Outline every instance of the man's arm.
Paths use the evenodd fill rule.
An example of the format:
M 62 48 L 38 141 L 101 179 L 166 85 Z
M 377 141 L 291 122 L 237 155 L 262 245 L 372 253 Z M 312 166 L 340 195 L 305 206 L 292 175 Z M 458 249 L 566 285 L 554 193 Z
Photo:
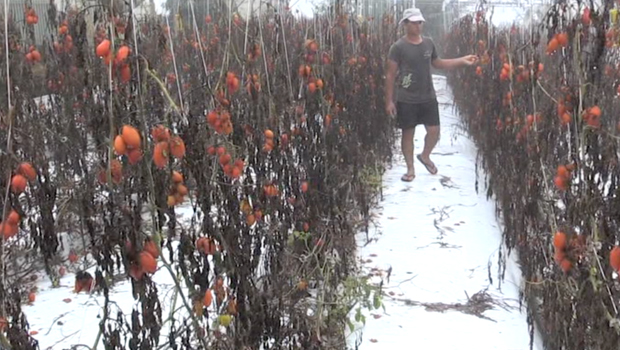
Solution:
M 477 56 L 473 55 L 469 55 L 458 58 L 452 59 L 447 59 L 435 58 L 432 62 L 432 66 L 436 69 L 453 69 L 474 64 L 477 60 Z
M 394 84 L 398 67 L 397 62 L 391 59 L 387 59 L 386 75 L 385 84 L 385 102 L 386 106 L 391 102 L 393 102 L 393 98 Z

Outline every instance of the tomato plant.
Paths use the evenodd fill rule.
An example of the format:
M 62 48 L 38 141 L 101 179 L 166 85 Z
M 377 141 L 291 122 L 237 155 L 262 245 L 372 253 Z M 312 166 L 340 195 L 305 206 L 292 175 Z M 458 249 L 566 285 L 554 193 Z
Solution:
M 217 2 L 202 16 L 191 8 L 174 11 L 168 16 L 133 16 L 134 9 L 119 2 L 102 2 L 97 5 L 60 11 L 51 3 L 44 12 L 27 9 L 24 24 L 3 15 L 0 41 L 8 44 L 8 54 L 0 57 L 2 84 L 0 88 L 0 120 L 2 181 L 4 212 L 2 261 L 9 271 L 18 269 L 12 255 L 35 254 L 50 278 L 57 281 L 63 260 L 79 273 L 75 292 L 91 291 L 105 295 L 99 338 L 108 349 L 156 349 L 164 332 L 170 342 L 216 349 L 294 346 L 305 349 L 318 347 L 325 337 L 342 338 L 347 315 L 319 319 L 308 316 L 307 309 L 339 310 L 337 289 L 353 271 L 355 234 L 368 226 L 370 208 L 381 193 L 367 174 L 378 174 L 392 153 L 394 124 L 384 114 L 382 85 L 384 54 L 394 38 L 393 22 L 369 19 L 358 20 L 341 9 L 305 20 L 270 10 L 261 17 L 245 18 Z M 1 315 L 8 323 L 8 342 L 24 348 L 35 348 L 16 300 L 23 299 L 22 277 L 14 274 L 0 290 L 5 296 Z M 167 319 L 160 305 L 166 301 L 151 277 L 160 273 L 172 274 L 186 310 L 182 321 Z M 124 326 L 112 312 L 113 294 L 109 290 L 120 280 L 131 280 L 136 307 Z M 94 277 L 81 270 L 95 263 Z M 38 28 L 40 16 L 45 16 L 47 28 Z
M 593 9 L 584 3 L 568 1 L 551 5 L 542 21 L 526 28 L 516 24 L 501 28 L 490 26 L 483 6 L 476 14 L 461 18 L 446 35 L 446 55 L 455 56 L 463 52 L 475 52 L 480 58 L 478 67 L 450 74 L 449 79 L 464 126 L 474 139 L 480 154 L 481 166 L 487 174 L 488 196 L 496 199 L 504 222 L 504 238 L 508 252 L 501 254 L 503 270 L 506 253 L 517 249 L 525 281 L 524 298 L 529 307 L 530 320 L 542 334 L 547 347 L 557 349 L 603 349 L 617 346 L 620 341 L 617 300 L 620 287 L 616 271 L 618 243 L 616 197 L 619 172 L 618 163 L 618 31 L 617 10 L 610 2 Z

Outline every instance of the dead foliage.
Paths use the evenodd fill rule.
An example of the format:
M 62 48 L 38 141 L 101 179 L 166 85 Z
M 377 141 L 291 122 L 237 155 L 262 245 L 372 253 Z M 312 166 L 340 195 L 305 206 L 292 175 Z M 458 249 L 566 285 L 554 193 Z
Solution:
M 164 333 L 171 347 L 215 349 L 267 348 L 317 349 L 342 340 L 345 316 L 308 317 L 308 308 L 330 311 L 338 305 L 338 286 L 350 274 L 354 258 L 354 235 L 368 224 L 370 208 L 376 200 L 378 188 L 367 180 L 368 169 L 379 171 L 392 154 L 393 122 L 384 115 L 382 84 L 384 54 L 394 38 L 394 19 L 358 19 L 337 6 L 312 20 L 296 19 L 290 12 L 267 10 L 261 18 L 248 19 L 226 7 L 227 1 L 212 1 L 209 7 L 187 4 L 171 10 L 170 17 L 135 17 L 129 2 L 97 1 L 85 8 L 57 9 L 52 1 L 36 14 L 26 0 L 25 21 L 15 21 L 13 16 L 0 16 L 0 42 L 8 44 L 9 53 L 0 55 L 0 140 L 6 141 L 0 148 L 0 192 L 4 195 L 4 219 L 13 209 L 20 215 L 15 234 L 6 233 L 2 259 L 5 273 L 12 253 L 9 243 L 18 242 L 56 279 L 60 265 L 95 265 L 96 289 L 105 296 L 98 340 L 108 349 L 160 349 Z M 0 316 L 7 319 L 6 340 L 15 349 L 35 348 L 19 304 L 24 295 L 16 277 L 0 288 Z M 162 311 L 163 295 L 152 279 L 153 271 L 174 275 L 185 315 L 181 320 L 170 320 Z M 113 282 L 120 272 L 131 281 L 136 305 L 128 318 L 114 308 Z M 36 176 L 13 189 L 11 181 L 24 161 L 32 165 Z M 46 40 L 35 39 L 36 17 L 47 17 Z M 79 242 L 78 249 L 70 253 L 66 242 Z
M 453 57 L 474 52 L 480 57 L 479 65 L 450 74 L 449 83 L 453 90 L 457 108 L 463 117 L 463 125 L 472 136 L 478 148 L 488 196 L 496 199 L 504 227 L 503 237 L 508 251 L 502 250 L 500 258 L 500 276 L 504 276 L 506 255 L 517 249 L 526 286 L 524 296 L 529 306 L 529 323 L 538 325 L 548 349 L 617 349 L 620 343 L 617 300 L 619 295 L 618 280 L 610 253 L 618 241 L 617 191 L 620 172 L 618 165 L 618 77 L 618 15 L 611 2 L 605 2 L 599 7 L 586 2 L 566 1 L 552 4 L 542 21 L 527 28 L 517 26 L 495 28 L 486 21 L 485 8 L 458 21 L 446 35 L 446 56 Z

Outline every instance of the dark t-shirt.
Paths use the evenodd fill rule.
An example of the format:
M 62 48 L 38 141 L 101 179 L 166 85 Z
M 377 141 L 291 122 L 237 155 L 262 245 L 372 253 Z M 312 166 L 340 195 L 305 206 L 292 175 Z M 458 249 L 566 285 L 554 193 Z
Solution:
M 431 39 L 424 37 L 422 42 L 418 44 L 414 44 L 402 38 L 392 45 L 388 54 L 388 58 L 398 63 L 398 71 L 396 79 L 396 101 L 408 103 L 422 103 L 432 101 L 436 98 L 431 72 L 431 61 L 438 57 L 434 43 Z

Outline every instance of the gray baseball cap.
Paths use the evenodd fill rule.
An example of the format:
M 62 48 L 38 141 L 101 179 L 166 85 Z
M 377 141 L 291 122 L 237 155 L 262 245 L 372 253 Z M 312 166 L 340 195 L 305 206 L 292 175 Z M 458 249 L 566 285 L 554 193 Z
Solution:
M 401 25 L 404 20 L 408 20 L 412 22 L 415 22 L 420 21 L 425 22 L 425 20 L 419 8 L 407 8 L 403 13 L 403 17 L 399 22 Z

